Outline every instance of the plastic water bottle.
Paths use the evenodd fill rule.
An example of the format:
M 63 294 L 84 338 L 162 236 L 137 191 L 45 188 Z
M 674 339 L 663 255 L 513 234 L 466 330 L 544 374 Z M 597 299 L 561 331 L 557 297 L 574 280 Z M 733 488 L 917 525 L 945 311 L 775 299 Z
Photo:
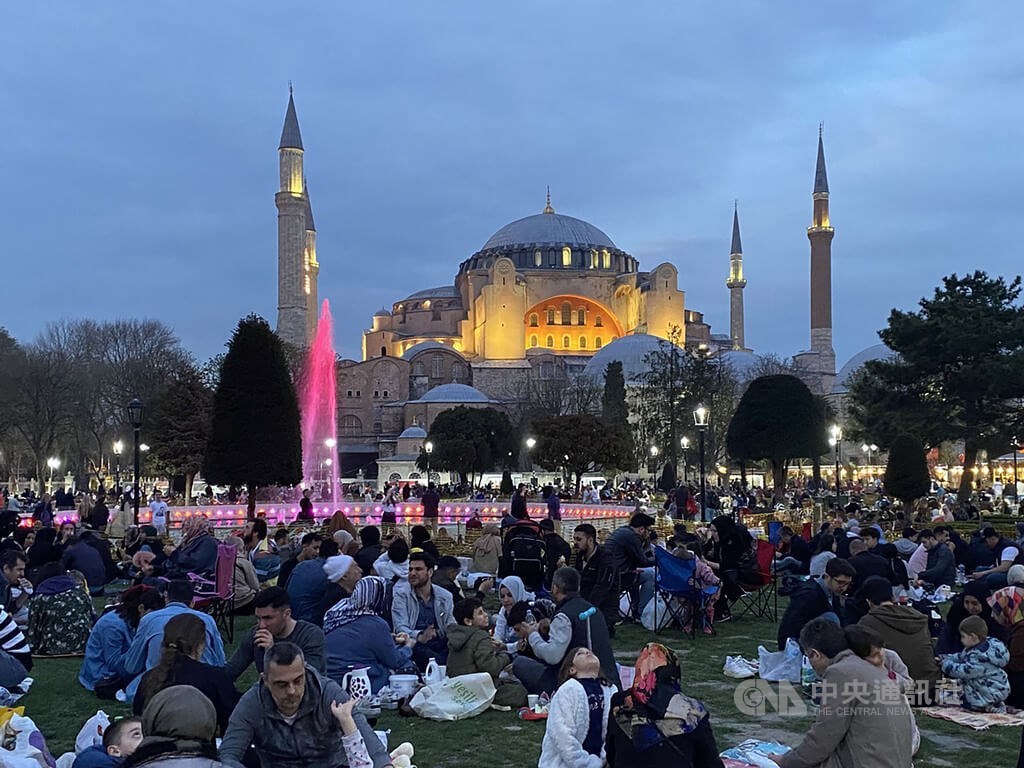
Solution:
M 965 566 L 962 564 L 957 566 L 957 571 L 956 584 L 959 585 L 965 584 L 967 580 Z
M 804 689 L 810 690 L 812 686 L 817 680 L 817 676 L 815 671 L 811 665 L 807 656 L 806 655 L 802 657 L 801 666 L 801 684 Z
M 529 625 L 536 624 L 536 619 L 534 613 L 528 609 L 525 618 L 525 622 Z

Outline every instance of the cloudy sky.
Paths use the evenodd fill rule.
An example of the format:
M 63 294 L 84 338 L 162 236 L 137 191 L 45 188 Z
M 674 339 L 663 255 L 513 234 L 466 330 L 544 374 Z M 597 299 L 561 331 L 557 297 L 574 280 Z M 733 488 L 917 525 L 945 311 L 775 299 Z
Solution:
M 276 322 L 276 156 L 289 80 L 293 81 L 319 238 L 320 294 L 333 302 L 339 350 L 354 357 L 373 311 L 422 288 L 452 283 L 457 265 L 506 222 L 541 211 L 548 184 L 556 210 L 593 222 L 648 268 L 665 259 L 677 264 L 688 307 L 704 311 L 717 332 L 728 332 L 727 272 L 732 200 L 739 199 L 746 272 L 747 342 L 757 350 L 789 355 L 808 346 L 808 239 L 817 124 L 823 120 L 832 197 L 834 322 L 839 363 L 875 339 L 891 307 L 911 307 L 947 273 L 977 268 L 1011 276 L 1020 270 L 1021 89 L 1024 79 L 1022 8 L 1012 3 L 630 2 L 333 2 L 66 2 L 4 4 L 0 14 L 0 93 L 2 97 L 0 243 L 5 288 L 0 320 L 19 340 L 31 340 L 48 321 L 61 317 L 154 317 L 169 323 L 199 360 L 220 352 L 239 317 L 254 311 Z

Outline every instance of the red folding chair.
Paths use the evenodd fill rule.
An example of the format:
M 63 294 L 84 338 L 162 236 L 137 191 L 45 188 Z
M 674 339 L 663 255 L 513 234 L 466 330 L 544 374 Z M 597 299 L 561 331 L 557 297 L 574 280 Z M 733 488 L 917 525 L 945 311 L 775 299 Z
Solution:
M 194 609 L 209 613 L 215 620 L 218 626 L 226 635 L 228 642 L 232 642 L 234 633 L 234 573 L 236 565 L 236 547 L 221 543 L 218 548 L 214 579 L 210 581 L 190 573 L 195 590 Z
M 759 618 L 767 618 L 773 622 L 778 621 L 777 590 L 777 575 L 773 572 L 774 546 L 766 539 L 755 539 L 756 549 L 757 571 L 741 574 L 740 587 L 745 591 L 733 604 L 733 614 L 739 617 L 749 614 Z M 739 606 L 739 614 L 735 613 Z

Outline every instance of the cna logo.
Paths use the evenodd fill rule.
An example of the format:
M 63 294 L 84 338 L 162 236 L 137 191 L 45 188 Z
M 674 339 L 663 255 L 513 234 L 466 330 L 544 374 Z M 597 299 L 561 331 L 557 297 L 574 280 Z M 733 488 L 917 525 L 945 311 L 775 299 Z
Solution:
M 734 692 L 734 703 L 738 711 L 748 716 L 761 716 L 772 712 L 786 716 L 805 716 L 809 713 L 805 701 L 800 693 L 791 683 L 784 681 L 774 684 L 758 678 L 740 681 Z

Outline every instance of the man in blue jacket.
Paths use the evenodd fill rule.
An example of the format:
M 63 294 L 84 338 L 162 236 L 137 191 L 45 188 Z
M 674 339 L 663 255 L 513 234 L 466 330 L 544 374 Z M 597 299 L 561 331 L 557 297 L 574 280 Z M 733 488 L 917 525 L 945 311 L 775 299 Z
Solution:
M 404 633 L 417 642 L 413 647 L 413 660 L 420 669 L 424 669 L 431 658 L 444 665 L 448 652 L 446 627 L 455 623 L 453 595 L 447 589 L 434 587 L 432 580 L 435 564 L 432 556 L 425 552 L 412 552 L 409 557 L 409 573 L 407 581 L 397 583 L 394 588 L 392 606 L 392 622 L 395 633 Z

